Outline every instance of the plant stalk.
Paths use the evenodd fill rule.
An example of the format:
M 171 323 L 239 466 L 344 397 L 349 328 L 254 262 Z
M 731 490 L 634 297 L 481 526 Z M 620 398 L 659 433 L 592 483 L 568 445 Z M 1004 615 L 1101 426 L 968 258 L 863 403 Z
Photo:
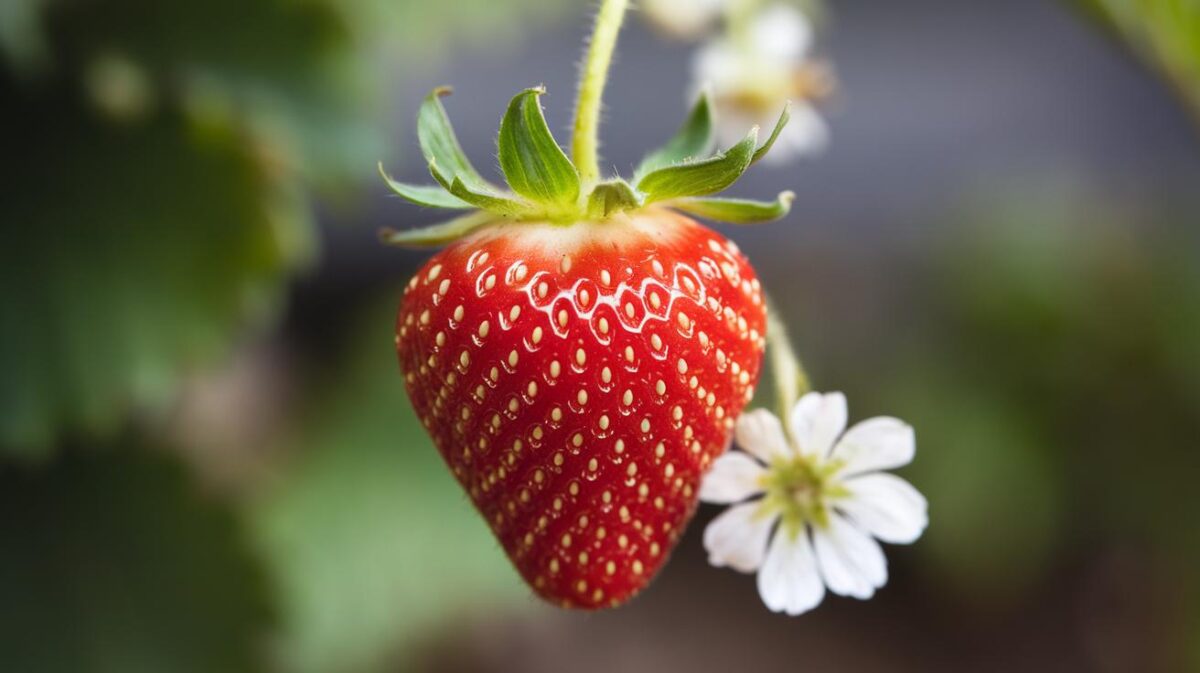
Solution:
M 603 0 L 595 22 L 594 30 L 582 72 L 576 110 L 573 135 L 572 156 L 586 191 L 588 187 L 599 181 L 598 131 L 603 93 L 617 40 L 629 2 L 625 0 Z
M 786 421 L 793 407 L 800 397 L 811 390 L 811 384 L 803 365 L 793 349 L 785 324 L 781 318 L 775 305 L 768 298 L 767 307 L 767 337 L 769 364 L 775 388 L 776 408 L 780 419 Z

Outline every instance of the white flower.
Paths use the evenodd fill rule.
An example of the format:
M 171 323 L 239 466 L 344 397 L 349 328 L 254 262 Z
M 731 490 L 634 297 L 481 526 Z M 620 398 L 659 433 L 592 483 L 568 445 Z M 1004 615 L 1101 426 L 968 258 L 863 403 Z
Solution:
M 776 162 L 819 152 L 829 144 L 829 129 L 812 104 L 812 100 L 828 94 L 830 79 L 824 68 L 809 59 L 814 36 L 812 25 L 803 13 L 791 6 L 776 4 L 764 9 L 749 22 L 746 36 L 733 35 L 712 41 L 696 51 L 693 62 L 693 90 L 708 87 L 713 96 L 716 112 L 718 138 L 722 146 L 729 146 L 741 140 L 752 126 L 759 125 L 762 134 L 768 133 L 787 102 L 792 101 L 791 120 L 781 133 L 767 159 Z
M 638 5 L 654 26 L 674 37 L 687 40 L 699 38 L 709 31 L 729 4 L 729 0 L 642 0 Z
M 789 418 L 791 441 L 785 435 L 778 417 L 762 408 L 743 414 L 736 425 L 736 441 L 747 453 L 731 451 L 718 458 L 703 482 L 699 495 L 704 502 L 733 505 L 709 524 L 702 537 L 711 564 L 748 573 L 758 571 L 757 584 L 763 602 L 773 611 L 797 615 L 817 606 L 827 590 L 865 600 L 886 583 L 888 566 L 877 540 L 897 544 L 913 543 L 927 526 L 927 505 L 923 496 L 904 480 L 882 471 L 908 464 L 915 454 L 915 440 L 912 428 L 898 419 L 880 416 L 859 423 L 843 433 L 847 420 L 846 399 L 841 393 L 807 393 L 796 403 Z

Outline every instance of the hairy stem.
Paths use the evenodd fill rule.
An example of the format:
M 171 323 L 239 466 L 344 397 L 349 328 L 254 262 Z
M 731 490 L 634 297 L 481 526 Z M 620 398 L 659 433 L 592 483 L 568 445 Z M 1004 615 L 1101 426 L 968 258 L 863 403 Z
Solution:
M 774 304 L 768 299 L 767 332 L 768 354 L 775 391 L 777 410 L 781 419 L 786 419 L 792 408 L 802 395 L 811 390 L 811 385 L 804 367 L 792 347 L 786 326 Z
M 583 67 L 577 103 L 573 137 L 572 156 L 584 185 L 591 185 L 599 180 L 598 131 L 602 97 L 619 32 L 628 6 L 628 0 L 604 0 L 598 14 L 585 63 Z

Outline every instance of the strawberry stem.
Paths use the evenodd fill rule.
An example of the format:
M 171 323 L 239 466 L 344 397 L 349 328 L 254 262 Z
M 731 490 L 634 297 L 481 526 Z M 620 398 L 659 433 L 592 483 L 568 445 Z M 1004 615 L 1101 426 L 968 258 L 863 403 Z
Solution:
M 573 159 L 584 185 L 584 194 L 588 193 L 592 185 L 599 181 L 598 131 L 602 97 L 618 36 L 628 5 L 628 0 L 604 0 L 597 16 L 586 60 L 583 67 L 575 117 L 572 151 Z
M 785 324 L 773 302 L 768 299 L 767 306 L 767 332 L 768 354 L 775 391 L 777 411 L 781 419 L 787 419 L 793 406 L 803 395 L 811 390 L 811 384 L 804 368 L 793 348 Z

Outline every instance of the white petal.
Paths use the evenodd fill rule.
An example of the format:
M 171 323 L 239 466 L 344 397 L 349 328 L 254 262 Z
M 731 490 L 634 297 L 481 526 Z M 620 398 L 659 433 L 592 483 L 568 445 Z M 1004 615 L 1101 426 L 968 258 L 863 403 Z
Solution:
M 812 545 L 806 532 L 802 531 L 794 538 L 781 526 L 774 535 L 764 563 L 757 576 L 757 584 L 761 598 L 770 610 L 794 616 L 807 611 L 818 605 L 824 597 L 825 589 L 819 573 Z
M 727 566 L 741 572 L 752 572 L 759 568 L 765 555 L 768 535 L 777 516 L 763 516 L 759 509 L 761 504 L 752 502 L 731 507 L 712 521 L 704 531 L 703 544 L 709 555 L 709 564 L 718 567 Z
M 641 11 L 656 25 L 679 38 L 690 39 L 702 36 L 711 26 L 719 16 L 724 4 L 723 0 L 642 0 L 640 4 Z
M 702 501 L 715 504 L 725 504 L 736 503 L 763 492 L 761 477 L 767 472 L 763 466 L 745 453 L 737 452 L 727 452 L 718 458 L 702 481 L 699 496 Z
M 910 463 L 915 453 L 915 435 L 912 427 L 896 418 L 886 417 L 876 417 L 859 423 L 849 429 L 835 447 L 832 456 L 844 462 L 842 474 L 858 474 L 866 472 L 892 469 Z
M 876 589 L 883 586 L 887 579 L 886 560 L 878 543 L 839 514 L 832 513 L 829 518 L 829 525 L 823 528 L 815 527 L 813 533 L 814 545 L 821 573 L 828 588 L 836 594 L 865 599 L 870 598 Z
M 735 430 L 735 440 L 740 447 L 766 463 L 771 463 L 774 459 L 790 457 L 791 453 L 779 419 L 768 410 L 759 408 L 743 413 L 738 419 Z
M 738 89 L 746 70 L 744 56 L 728 42 L 723 40 L 714 40 L 697 49 L 692 58 L 692 73 L 696 88 L 711 86 L 715 94 L 731 88 Z M 741 134 L 745 135 L 746 129 Z
M 844 486 L 850 493 L 849 497 L 837 501 L 836 506 L 843 511 L 860 527 L 870 534 L 885 542 L 900 544 L 912 543 L 921 535 L 928 523 L 926 500 L 915 488 L 901 478 L 886 473 L 873 473 L 845 480 Z
M 826 457 L 838 436 L 845 428 L 847 417 L 847 407 L 844 395 L 838 392 L 826 394 L 811 392 L 801 397 L 793 409 L 789 419 L 793 435 L 802 454 L 812 456 Z
M 788 60 L 800 58 L 810 49 L 813 39 L 813 27 L 806 15 L 792 6 L 778 3 L 759 11 L 751 27 L 752 38 L 749 42 L 757 53 L 769 58 Z

